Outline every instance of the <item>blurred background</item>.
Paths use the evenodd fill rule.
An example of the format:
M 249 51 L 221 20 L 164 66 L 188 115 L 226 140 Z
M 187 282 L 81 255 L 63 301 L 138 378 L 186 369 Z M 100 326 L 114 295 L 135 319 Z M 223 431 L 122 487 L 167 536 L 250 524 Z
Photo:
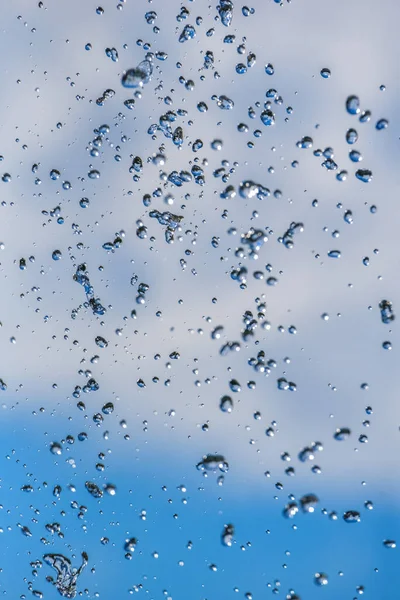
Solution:
M 1 139 L 0 303 L 1 393 L 0 480 L 0 593 L 13 598 L 73 596 L 75 592 L 90 598 L 127 597 L 135 592 L 147 598 L 197 599 L 287 597 L 293 590 L 301 599 L 388 598 L 397 592 L 398 548 L 392 547 L 400 535 L 398 498 L 400 494 L 398 372 L 400 339 L 396 320 L 384 325 L 378 305 L 385 298 L 398 308 L 399 153 L 398 4 L 393 0 L 294 0 L 290 3 L 256 0 L 246 7 L 235 0 L 231 26 L 222 26 L 216 3 L 138 0 L 93 2 L 15 0 L 3 9 L 0 41 L 2 54 Z M 58 575 L 42 557 L 48 553 L 64 555 L 78 569 L 85 551 L 89 562 L 70 589 L 45 580 Z M 165 61 L 154 57 L 152 80 L 136 90 L 121 86 L 122 74 L 145 60 L 147 52 L 168 54 Z M 184 136 L 180 149 L 154 126 L 167 111 L 173 111 Z M 205 175 L 204 187 L 190 181 L 177 188 L 165 178 L 171 171 L 190 171 L 196 158 Z M 92 314 L 83 286 L 73 278 L 82 263 L 106 314 Z M 173 244 L 166 243 L 164 226 L 148 213 L 170 211 L 182 219 Z M 253 261 L 240 238 L 253 227 L 269 237 Z M 319 499 L 314 512 L 283 516 L 286 505 L 312 493 Z M 195 468 L 206 454 L 224 456 L 230 467 L 226 473 Z M 239 183 L 250 180 L 272 191 L 263 200 L 238 194 Z M 291 249 L 278 242 L 293 222 L 304 224 Z M 259 117 L 270 89 L 274 126 L 264 126 Z M 271 367 L 259 373 L 248 362 L 262 350 Z M 243 339 L 245 311 L 258 323 L 254 335 Z M 350 115 L 344 105 L 351 94 L 360 99 L 360 114 Z M 249 271 L 243 290 L 230 272 L 243 266 Z M 232 546 L 220 544 L 226 524 L 235 525 Z M 196 36 L 181 44 L 177 39 L 188 23 L 196 28 Z M 213 97 L 224 95 L 234 101 L 233 110 L 221 110 Z M 235 68 L 254 52 L 256 64 L 240 75 Z M 365 184 L 354 176 L 358 168 L 372 170 L 373 179 Z M 222 345 L 239 341 L 240 351 L 220 355 Z M 92 498 L 84 483 L 95 482 L 103 497 Z M 320 164 L 332 154 L 339 169 L 329 171 Z M 345 143 L 349 127 L 359 132 L 355 146 Z M 221 411 L 220 399 L 230 395 L 234 410 Z M 333 439 L 340 427 L 352 431 L 345 441 Z M 140 173 L 129 170 L 136 155 L 144 162 Z M 280 378 L 295 383 L 296 391 L 278 388 Z M 305 135 L 313 138 L 311 149 L 296 146 Z M 348 158 L 354 148 L 362 154 L 361 166 Z M 342 519 L 347 510 L 359 513 L 355 523 Z M 229 184 L 237 191 L 233 198 L 220 197 Z M 325 574 L 328 585 L 316 585 L 315 574 Z M 206 52 L 213 53 L 214 65 L 204 68 Z M 387 128 L 376 129 L 379 119 L 388 119 Z M 204 144 L 195 154 L 192 148 L 195 139 Z M 335 176 L 344 169 L 349 173 L 343 182 Z M 140 284 L 150 286 L 141 301 Z M 327 256 L 333 250 L 341 251 L 338 260 Z M 241 391 L 229 389 L 234 379 Z M 135 99 L 132 111 L 124 102 Z

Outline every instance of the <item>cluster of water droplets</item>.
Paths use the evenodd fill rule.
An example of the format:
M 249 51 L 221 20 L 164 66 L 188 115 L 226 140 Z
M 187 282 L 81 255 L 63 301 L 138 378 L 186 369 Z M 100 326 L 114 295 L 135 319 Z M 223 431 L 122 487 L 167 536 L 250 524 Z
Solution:
M 74 382 L 68 373 L 66 407 L 55 401 L 54 414 L 68 414 L 65 435 L 48 427 L 38 452 L 46 447 L 46 461 L 53 467 L 65 462 L 80 483 L 61 484 L 51 471 L 51 502 L 47 502 L 44 546 L 64 543 L 73 560 L 60 553 L 43 553 L 41 558 L 30 563 L 36 578 L 44 562 L 54 572 L 46 578 L 64 598 L 75 598 L 79 579 L 90 559 L 54 516 L 67 493 L 77 495 L 69 504 L 86 534 L 94 529 L 101 546 L 132 562 L 143 556 L 148 530 L 137 538 L 133 519 L 120 528 L 119 507 L 112 504 L 123 488 L 133 515 L 131 479 L 150 489 L 146 495 L 151 506 L 154 492 L 144 474 L 134 475 L 137 462 L 157 438 L 155 454 L 170 456 L 168 476 L 176 479 L 181 460 L 187 470 L 187 480 L 210 500 L 210 513 L 216 489 L 221 518 L 209 538 L 233 556 L 237 547 L 244 553 L 252 547 L 239 523 L 230 523 L 236 500 L 220 491 L 251 455 L 239 450 L 244 434 L 252 452 L 256 448 L 255 473 L 270 461 L 260 486 L 273 477 L 273 505 L 268 519 L 293 529 L 318 527 L 318 517 L 345 523 L 346 530 L 365 526 L 375 505 L 369 498 L 358 504 L 344 494 L 346 509 L 337 494 L 317 483 L 325 473 L 324 454 L 343 451 L 340 460 L 349 461 L 350 443 L 357 443 L 358 453 L 370 440 L 364 432 L 371 426 L 373 409 L 368 405 L 360 422 L 362 426 L 330 414 L 324 441 L 309 442 L 303 435 L 301 446 L 279 447 L 282 429 L 298 428 L 292 403 L 303 402 L 302 411 L 308 411 L 305 394 L 315 395 L 314 382 L 302 376 L 307 371 L 300 357 L 310 351 L 302 337 L 301 319 L 290 316 L 298 297 L 306 297 L 308 311 L 316 313 L 312 289 L 303 275 L 308 254 L 321 259 L 310 236 L 317 230 L 311 214 L 319 206 L 317 199 L 306 206 L 274 185 L 275 167 L 264 168 L 268 137 L 288 123 L 295 112 L 280 93 L 278 60 L 262 41 L 239 35 L 242 21 L 263 13 L 261 8 L 220 0 L 208 7 L 180 6 L 173 28 L 165 32 L 172 49 L 167 54 L 161 32 L 165 22 L 149 1 L 137 31 L 154 41 L 139 39 L 129 58 L 128 45 L 120 46 L 111 39 L 102 46 L 102 59 L 107 62 L 109 82 L 102 93 L 93 89 L 89 109 L 107 115 L 107 123 L 93 129 L 82 148 L 88 159 L 78 178 L 66 177 L 67 166 L 52 167 L 43 179 L 53 186 L 50 209 L 40 207 L 44 228 L 70 223 L 71 246 L 63 244 L 64 237 L 48 249 L 45 240 L 47 264 L 38 270 L 43 279 L 56 272 L 53 293 L 56 297 L 59 281 L 68 286 L 68 317 L 58 312 L 53 326 L 49 313 L 42 319 L 56 341 L 61 319 L 68 319 L 61 338 L 70 343 L 76 366 Z M 351 124 L 341 129 L 342 148 L 336 153 L 328 139 L 319 149 L 307 123 L 303 133 L 289 134 L 290 144 L 281 150 L 309 156 L 318 173 L 335 172 L 334 181 L 344 185 L 349 171 L 339 166 L 344 149 L 359 194 L 373 179 L 372 169 L 359 166 L 365 159 L 357 144 L 389 128 L 389 120 L 380 116 L 369 136 L 365 125 L 373 118 L 356 95 L 348 95 L 339 108 Z M 17 254 L 12 263 L 24 291 L 19 298 L 34 294 L 41 303 L 40 287 L 26 283 L 38 264 L 33 254 Z M 392 302 L 383 298 L 373 306 L 379 324 L 394 326 L 395 314 Z M 332 236 L 336 245 L 324 251 L 330 269 L 340 268 L 345 252 L 339 249 L 340 232 L 334 225 Z M 114 370 L 127 374 L 130 383 L 125 405 L 111 388 Z M 311 585 L 326 587 L 333 577 L 315 567 L 307 575 Z M 340 222 L 355 227 L 357 211 L 340 204 Z M 194 495 L 184 484 L 175 486 L 183 511 Z M 190 450 L 177 451 L 175 436 L 178 418 Z M 118 459 L 108 461 L 115 448 L 129 463 L 129 475 L 118 471 Z M 212 308 L 218 307 L 218 321 L 195 303 L 210 297 Z M 142 590 L 149 575 L 140 573 L 128 594 Z M 17 528 L 27 540 L 35 536 L 33 527 L 18 521 Z M 37 478 L 18 488 L 28 495 L 38 493 Z M 30 169 L 36 187 L 42 184 L 38 159 Z M 110 521 L 99 536 L 94 510 Z M 131 437 L 124 411 L 135 417 L 135 435 Z M 396 549 L 396 542 L 389 533 L 381 542 L 386 549 Z M 328 67 L 317 68 L 322 80 L 335 79 Z M 12 371 L 0 379 L 0 391 L 7 392 Z M 163 413 L 166 438 L 161 426 L 155 434 L 154 419 Z M 96 205 L 102 193 L 110 196 L 103 213 Z M 1 179 L 11 187 L 18 178 L 5 171 Z M 107 152 L 113 152 L 112 167 L 120 169 L 112 181 Z M 182 295 L 175 293 L 175 280 L 185 276 Z M 280 594 L 281 581 L 276 577 L 267 587 Z M 159 484 L 164 475 L 158 461 L 153 477 Z M 264 404 L 257 410 L 251 409 L 252 426 L 247 424 L 251 402 Z M 281 219 L 276 208 L 287 198 L 289 201 Z M 257 73 L 256 89 L 242 85 Z M 287 600 L 301 600 L 290 587 L 285 595 Z M 291 353 L 302 366 L 293 375 Z M 139 521 L 147 521 L 147 509 L 137 509 Z M 281 300 L 276 300 L 273 288 L 285 287 Z M 30 581 L 27 588 L 35 597 L 43 597 Z M 204 529 L 208 527 L 206 514 L 200 512 L 192 520 L 204 520 Z M 237 437 L 231 437 L 229 420 L 237 424 Z M 95 15 L 104 18 L 109 8 L 97 7 Z M 218 573 L 218 564 L 210 559 L 207 570 Z M 232 148 L 231 128 L 241 143 Z M 297 170 L 301 161 L 290 158 L 288 165 Z M 209 82 L 210 93 L 202 95 L 202 82 Z M 101 232 L 101 244 L 93 243 L 96 229 Z M 224 290 L 228 290 L 222 310 L 218 304 Z M 224 59 L 233 48 L 240 58 Z M 81 551 L 82 566 L 71 566 Z M 83 49 L 91 55 L 94 46 L 89 41 Z M 197 409 L 211 412 L 200 421 Z M 386 338 L 381 344 L 386 351 L 393 347 Z M 147 113 L 146 99 L 157 98 Z M 183 335 L 198 335 L 198 345 Z M 178 523 L 180 514 L 175 508 L 171 518 Z M 242 592 L 246 600 L 253 600 L 252 591 Z M 239 159 L 243 145 L 249 160 Z M 152 549 L 151 558 L 159 559 L 159 549 Z M 44 196 L 33 193 L 37 206 Z M 195 416 L 182 416 L 187 406 Z M 185 550 L 192 551 L 193 540 L 187 541 Z M 161 593 L 170 600 L 173 596 L 166 589 Z M 361 261 L 367 267 L 371 260 L 366 256 Z M 250 433 L 260 423 L 261 433 Z M 213 434 L 214 420 L 221 430 Z M 45 408 L 31 411 L 42 416 Z

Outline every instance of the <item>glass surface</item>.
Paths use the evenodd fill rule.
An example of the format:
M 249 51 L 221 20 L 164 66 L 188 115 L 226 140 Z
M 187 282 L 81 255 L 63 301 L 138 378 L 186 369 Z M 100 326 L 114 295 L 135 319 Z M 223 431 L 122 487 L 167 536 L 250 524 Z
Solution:
M 398 3 L 394 0 L 335 0 L 218 2 L 162 0 L 95 3 L 91 0 L 15 0 L 3 4 L 1 31 L 1 201 L 0 254 L 1 279 L 0 593 L 7 598 L 127 598 L 135 594 L 148 599 L 256 600 L 276 595 L 282 599 L 393 598 L 397 595 L 400 485 L 398 375 L 400 337 L 395 316 L 399 306 L 398 257 L 399 135 Z

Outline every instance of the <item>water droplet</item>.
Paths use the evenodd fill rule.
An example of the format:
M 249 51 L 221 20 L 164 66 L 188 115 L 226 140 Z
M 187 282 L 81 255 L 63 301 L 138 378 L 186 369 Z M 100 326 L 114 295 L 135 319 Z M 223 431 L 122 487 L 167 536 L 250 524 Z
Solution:
M 328 257 L 330 258 L 334 258 L 336 259 L 341 258 L 341 252 L 338 250 L 332 250 L 328 252 Z
M 117 488 L 114 484 L 108 483 L 104 486 L 104 490 L 108 495 L 113 496 L 115 496 L 117 492 Z M 97 497 L 96 495 L 95 497 Z
M 203 457 L 202 461 L 197 464 L 197 469 L 201 471 L 208 471 L 215 472 L 218 470 L 225 473 L 229 470 L 229 466 L 224 456 L 215 454 L 209 454 Z
M 387 324 L 388 324 L 392 323 L 395 319 L 395 315 L 393 309 L 392 303 L 387 300 L 382 300 L 379 304 L 379 305 L 381 316 L 382 323 Z
M 350 128 L 346 133 L 346 139 L 347 143 L 351 145 L 357 142 L 358 140 L 358 134 L 356 130 L 352 128 Z
M 271 110 L 267 109 L 269 110 L 265 110 L 261 113 L 260 118 L 262 122 L 265 126 L 271 126 L 275 124 L 275 117 L 274 113 Z
M 352 95 L 347 98 L 346 103 L 346 109 L 348 113 L 352 115 L 356 115 L 360 113 L 360 102 L 358 97 L 354 95 Z
M 52 454 L 57 455 L 61 455 L 62 453 L 62 445 L 57 442 L 53 442 L 50 447 L 50 450 Z
M 234 527 L 232 524 L 224 525 L 224 529 L 221 536 L 221 541 L 224 546 L 231 547 L 233 542 L 234 531 Z
M 343 217 L 345 222 L 349 224 L 353 224 L 353 216 L 352 211 L 348 210 L 346 210 Z
M 338 428 L 335 433 L 334 435 L 334 439 L 338 441 L 344 441 L 348 439 L 348 438 L 351 434 L 351 430 L 348 428 Z
M 80 199 L 79 204 L 81 208 L 87 208 L 90 204 L 90 202 L 88 198 L 85 197 Z
M 318 573 L 315 573 L 314 580 L 315 584 L 319 586 L 324 586 L 328 584 L 328 576 L 324 573 L 320 572 L 316 572 Z
M 238 63 L 235 68 L 237 74 L 245 74 L 247 71 L 247 67 L 246 65 L 242 63 Z
M 301 140 L 296 143 L 297 148 L 306 149 L 312 148 L 313 144 L 313 140 L 312 138 L 308 136 L 304 136 Z
M 371 117 L 371 112 L 368 110 L 364 111 L 363 111 L 359 118 L 359 120 L 361 123 L 365 123 L 370 121 Z
M 376 129 L 379 131 L 387 128 L 389 124 L 388 120 L 383 118 L 381 119 L 379 119 L 376 124 Z
M 354 510 L 348 510 L 350 511 L 346 511 L 343 515 L 343 518 L 346 523 L 356 523 L 360 522 L 361 518 L 359 512 Z
M 179 37 L 179 42 L 182 43 L 194 38 L 196 36 L 196 32 L 195 28 L 191 25 L 187 24 L 183 29 Z
M 103 492 L 95 483 L 88 481 L 84 484 L 88 492 L 95 498 L 100 498 L 103 496 Z
M 230 0 L 221 0 L 217 8 L 222 24 L 226 27 L 230 26 L 232 22 L 233 14 L 233 2 Z
M 313 513 L 315 510 L 318 504 L 319 500 L 317 496 L 313 494 L 308 494 L 303 496 L 300 500 L 300 505 L 304 513 Z
M 105 51 L 106 56 L 110 58 L 114 62 L 118 62 L 118 53 L 115 47 L 111 48 L 106 48 Z
M 105 348 L 108 346 L 108 342 L 102 337 L 101 336 L 97 336 L 95 339 L 95 343 L 101 348 Z
M 88 556 L 86 552 L 82 552 L 82 565 L 77 569 L 72 567 L 71 560 L 60 554 L 45 554 L 43 557 L 44 562 L 53 568 L 57 572 L 57 577 L 55 583 L 50 577 L 50 579 L 62 597 L 73 598 L 76 596 L 76 591 L 77 581 L 80 575 L 88 563 Z
M 360 169 L 356 171 L 356 178 L 365 183 L 369 183 L 372 179 L 373 175 L 371 171 L 366 169 Z
M 260 200 L 265 197 L 270 195 L 270 191 L 266 188 L 260 184 L 258 184 L 250 180 L 246 181 L 240 182 L 239 189 L 239 194 L 242 198 L 246 199 L 250 199 L 256 196 Z
M 121 80 L 122 85 L 126 88 L 135 88 L 140 87 L 149 82 L 151 78 L 153 70 L 153 65 L 149 60 L 145 59 L 136 67 L 128 70 L 123 76 Z
M 220 401 L 220 410 L 223 412 L 231 413 L 233 409 L 233 401 L 231 397 L 229 396 L 223 396 Z
M 102 412 L 107 415 L 112 414 L 112 413 L 114 410 L 114 404 L 111 402 L 107 402 L 109 403 L 104 404 L 102 408 Z
M 351 150 L 349 153 L 349 157 L 352 162 L 359 162 L 362 160 L 362 156 L 360 152 L 356 150 Z
M 287 518 L 293 518 L 298 514 L 299 510 L 299 508 L 296 502 L 289 502 L 285 507 L 283 511 L 283 515 Z
M 341 181 L 346 181 L 348 173 L 346 170 L 341 170 L 338 174 L 337 172 L 336 178 L 337 180 L 343 182 Z
M 229 382 L 229 386 L 232 392 L 239 392 L 241 391 L 241 387 L 239 382 L 237 380 L 233 379 Z
M 267 63 L 269 64 L 265 65 L 265 70 L 266 74 L 270 75 L 270 76 L 274 74 L 274 68 L 272 64 L 271 63 Z
M 220 109 L 225 110 L 229 110 L 233 109 L 234 105 L 234 104 L 233 100 L 224 95 L 223 95 L 216 97 L 217 105 Z

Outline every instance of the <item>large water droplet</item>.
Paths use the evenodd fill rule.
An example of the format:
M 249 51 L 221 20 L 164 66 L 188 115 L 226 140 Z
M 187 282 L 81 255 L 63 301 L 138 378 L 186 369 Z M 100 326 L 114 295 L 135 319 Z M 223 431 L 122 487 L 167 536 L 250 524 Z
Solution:
M 103 492 L 95 483 L 88 481 L 84 484 L 88 492 L 95 498 L 100 498 L 103 496 Z
M 358 139 L 358 134 L 356 130 L 352 128 L 350 128 L 346 133 L 346 140 L 349 145 L 356 143 Z
M 231 413 L 233 409 L 233 401 L 231 397 L 229 396 L 223 396 L 220 401 L 220 408 L 222 412 L 224 412 Z
M 360 169 L 356 171 L 356 178 L 365 183 L 369 183 L 372 179 L 373 175 L 371 171 L 367 169 Z
M 328 584 L 328 577 L 325 573 L 319 572 L 317 572 L 314 577 L 314 581 L 316 585 L 320 586 L 324 586 Z
M 233 542 L 234 531 L 234 527 L 232 524 L 224 525 L 224 529 L 221 536 L 221 541 L 224 546 L 231 547 Z
M 338 428 L 334 434 L 334 439 L 338 441 L 344 441 L 348 439 L 348 438 L 351 434 L 351 430 L 348 428 L 344 428 Z
M 127 88 L 134 88 L 142 86 L 150 81 L 153 70 L 153 65 L 149 60 L 145 59 L 138 66 L 134 68 L 129 69 L 123 76 L 121 80 L 122 85 Z
M 348 113 L 352 115 L 356 115 L 360 113 L 360 102 L 358 97 L 354 95 L 352 95 L 347 98 L 346 103 L 346 109 Z
M 183 29 L 179 37 L 179 42 L 182 43 L 194 38 L 196 36 L 196 32 L 195 28 L 191 25 L 187 24 Z
M 43 557 L 44 562 L 50 566 L 56 571 L 57 575 L 56 582 L 51 578 L 47 579 L 54 584 L 61 596 L 68 598 L 75 598 L 76 594 L 76 587 L 78 578 L 88 563 L 88 556 L 85 551 L 82 554 L 82 565 L 77 569 L 72 567 L 71 560 L 60 554 L 45 554 Z
M 271 126 L 275 124 L 275 117 L 274 113 L 270 110 L 265 110 L 261 113 L 260 117 L 263 124 L 267 126 Z
M 393 310 L 392 303 L 387 300 L 382 300 L 379 305 L 381 316 L 382 323 L 387 324 L 388 324 L 392 323 L 395 319 L 395 315 Z
M 348 510 L 350 511 L 346 511 L 343 515 L 343 518 L 346 523 L 356 523 L 360 522 L 361 518 L 359 512 L 354 510 Z
M 300 500 L 300 505 L 304 513 L 313 513 L 315 510 L 317 506 L 319 501 L 318 497 L 314 494 L 308 494 L 303 496 Z
M 227 27 L 231 25 L 232 20 L 233 16 L 233 2 L 230 0 L 221 0 L 217 8 L 222 24 Z

